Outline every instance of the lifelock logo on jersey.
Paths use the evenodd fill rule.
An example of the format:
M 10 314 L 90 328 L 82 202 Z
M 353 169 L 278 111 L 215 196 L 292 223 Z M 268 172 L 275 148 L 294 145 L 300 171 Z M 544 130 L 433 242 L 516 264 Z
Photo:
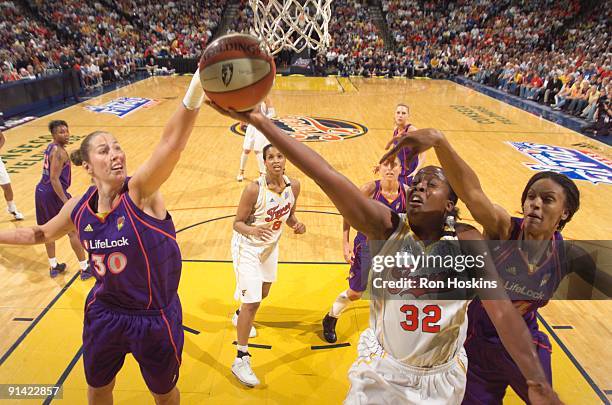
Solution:
M 109 239 L 101 240 L 85 240 L 85 247 L 88 249 L 105 249 L 125 246 L 129 246 L 129 242 L 127 238 L 123 237 L 119 240 L 107 240 Z

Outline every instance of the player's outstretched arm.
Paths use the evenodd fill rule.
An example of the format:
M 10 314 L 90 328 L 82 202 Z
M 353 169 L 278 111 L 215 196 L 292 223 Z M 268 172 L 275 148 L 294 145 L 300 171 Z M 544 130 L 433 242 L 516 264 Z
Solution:
M 398 218 L 385 206 L 365 197 L 353 183 L 333 168 L 326 160 L 313 150 L 287 135 L 271 121 L 256 110 L 243 113 L 232 111 L 225 111 L 208 100 L 207 103 L 221 113 L 238 120 L 249 122 L 265 135 L 268 140 L 290 161 L 299 169 L 315 181 L 332 201 L 342 215 L 353 228 L 360 231 L 373 240 L 383 240 L 388 238 L 395 228 Z
M 417 154 L 433 147 L 448 180 L 451 186 L 459 198 L 464 202 L 476 221 L 482 225 L 489 239 L 508 239 L 511 225 L 511 215 L 501 207 L 492 203 L 483 190 L 477 175 L 474 171 L 459 155 L 453 148 L 444 135 L 436 129 L 429 128 L 412 132 L 400 138 L 398 143 L 382 158 L 384 159 L 407 146 L 411 148 L 411 159 Z M 389 148 L 393 145 L 391 141 L 386 147 Z
M 74 197 L 67 201 L 57 215 L 44 225 L 30 227 L 18 228 L 6 231 L 0 231 L 0 244 L 19 245 L 31 245 L 47 243 L 54 241 L 74 230 L 75 227 L 70 217 L 70 214 L 78 202 L 78 198 Z
M 130 181 L 130 196 L 138 206 L 142 200 L 154 194 L 169 177 L 177 164 L 190 136 L 201 105 L 203 101 L 204 94 L 199 77 L 199 70 L 196 70 L 182 103 L 165 126 L 161 139 L 155 148 L 150 158 L 139 167 Z

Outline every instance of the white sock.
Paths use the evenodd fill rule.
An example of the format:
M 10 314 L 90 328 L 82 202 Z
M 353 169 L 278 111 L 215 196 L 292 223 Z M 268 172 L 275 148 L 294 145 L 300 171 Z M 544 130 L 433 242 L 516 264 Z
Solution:
M 79 265 L 81 270 L 86 270 L 88 266 L 88 260 L 86 259 L 82 261 L 79 261 Z
M 329 315 L 333 317 L 338 318 L 346 308 L 351 301 L 348 297 L 347 292 L 346 290 L 339 294 L 332 306 L 331 311 L 330 309 Z
M 263 154 L 261 153 L 256 153 L 256 158 L 259 168 L 260 175 L 261 174 L 265 174 L 266 172 L 266 170 L 263 158 Z
M 246 164 L 248 158 L 248 154 L 243 151 L 240 159 L 240 171 L 243 172 L 244 172 Z
M 247 353 L 248 351 L 248 345 L 237 345 L 237 350 L 243 352 L 243 353 Z
M 14 202 L 15 201 L 7 201 L 7 206 L 10 212 L 16 212 L 17 210 L 16 206 Z
M 56 257 L 52 257 L 54 258 L 49 258 L 49 263 L 52 268 L 54 268 L 58 265 Z

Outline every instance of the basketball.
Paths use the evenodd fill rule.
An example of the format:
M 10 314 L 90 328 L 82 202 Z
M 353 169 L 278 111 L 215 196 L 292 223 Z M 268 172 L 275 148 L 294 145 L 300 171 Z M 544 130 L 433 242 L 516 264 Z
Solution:
M 240 111 L 250 110 L 263 100 L 270 90 L 273 84 L 276 71 L 273 58 L 264 51 L 258 39 L 250 35 L 242 34 L 229 34 L 221 37 L 211 43 L 205 50 L 199 64 L 201 82 L 207 96 L 220 107 Z

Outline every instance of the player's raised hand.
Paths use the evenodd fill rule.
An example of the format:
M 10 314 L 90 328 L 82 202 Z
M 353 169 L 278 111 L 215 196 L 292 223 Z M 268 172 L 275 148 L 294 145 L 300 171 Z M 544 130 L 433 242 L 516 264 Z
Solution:
M 266 241 L 270 240 L 273 236 L 273 231 L 264 225 L 260 225 L 262 226 L 253 226 L 251 231 L 251 235 L 255 237 L 264 241 Z
M 563 402 L 559 398 L 552 388 L 548 383 L 539 383 L 531 380 L 527 380 L 528 390 L 528 394 L 529 400 L 532 405 L 563 405 Z
M 254 119 L 260 118 L 264 118 L 264 116 L 261 112 L 259 108 L 255 108 L 252 110 L 243 112 L 239 112 L 234 110 L 226 110 L 216 104 L 212 100 L 206 99 L 204 103 L 211 107 L 221 114 L 246 123 L 250 124 L 254 124 Z
M 293 228 L 295 234 L 303 234 L 306 232 L 306 228 L 304 224 L 300 222 L 296 222 L 298 223 L 294 224 L 292 228 Z
M 397 137 L 389 141 L 385 148 L 388 152 L 380 159 L 380 164 L 396 154 L 402 149 L 406 147 L 410 148 L 410 152 L 408 157 L 408 161 L 412 160 L 412 158 L 421 153 L 434 146 L 443 136 L 441 132 L 432 128 L 428 128 L 419 130 L 407 132 L 400 137 Z M 393 145 L 395 141 L 397 144 Z

